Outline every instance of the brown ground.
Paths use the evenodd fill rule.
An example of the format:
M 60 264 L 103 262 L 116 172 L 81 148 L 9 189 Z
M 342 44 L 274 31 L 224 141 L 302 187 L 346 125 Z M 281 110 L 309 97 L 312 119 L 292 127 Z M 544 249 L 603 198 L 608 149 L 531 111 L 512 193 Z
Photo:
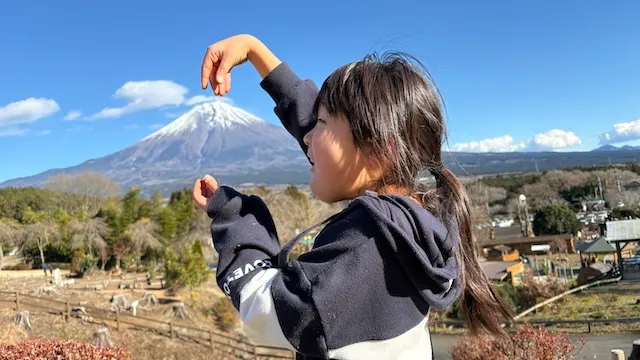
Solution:
M 120 283 L 133 284 L 134 274 L 126 274 L 120 277 L 103 275 L 95 276 L 85 279 L 79 279 L 67 288 L 58 288 L 57 293 L 51 295 L 39 294 L 40 300 L 28 297 L 22 297 L 21 310 L 29 310 L 33 332 L 29 333 L 17 328 L 12 322 L 16 313 L 15 303 L 0 301 L 0 345 L 18 342 L 25 338 L 48 338 L 55 337 L 91 341 L 94 331 L 101 325 L 93 323 L 83 323 L 80 319 L 72 318 L 66 323 L 61 314 L 27 305 L 27 303 L 40 304 L 63 311 L 67 305 L 53 302 L 48 299 L 64 302 L 69 301 L 71 305 L 85 306 L 89 315 L 107 312 L 90 310 L 89 307 L 107 310 L 111 308 L 110 298 L 115 294 L 123 294 L 127 296 L 128 301 L 140 300 L 145 292 L 153 292 L 160 301 L 158 306 L 147 308 L 139 307 L 136 315 L 167 322 L 166 313 L 174 302 L 183 302 L 189 319 L 173 318 L 174 324 L 225 333 L 217 324 L 217 316 L 212 312 L 213 304 L 223 296 L 213 277 L 204 285 L 192 291 L 184 289 L 173 295 L 160 288 L 160 281 L 154 281 L 151 287 L 146 286 L 143 274 L 137 274 L 139 285 L 144 284 L 145 289 L 118 289 Z M 159 330 L 163 335 L 122 324 L 120 330 L 115 330 L 115 322 L 108 323 L 112 340 L 116 346 L 124 346 L 135 359 L 197 360 L 204 359 L 238 359 L 241 351 L 230 353 L 229 347 L 216 345 L 214 349 L 206 339 L 200 343 L 187 339 L 171 339 L 168 335 L 168 325 L 157 324 Z M 35 294 L 38 288 L 51 285 L 48 278 L 41 277 L 33 279 L 0 279 L 0 299 L 16 299 L 11 293 L 18 291 L 23 294 Z M 103 284 L 104 280 L 109 280 L 106 290 L 86 290 L 87 285 Z M 206 336 L 206 333 L 185 331 L 188 336 Z M 236 344 L 236 342 L 215 335 L 218 341 Z M 233 330 L 228 334 L 240 338 Z M 137 322 L 137 318 L 125 317 Z M 146 324 L 152 323 L 139 320 Z

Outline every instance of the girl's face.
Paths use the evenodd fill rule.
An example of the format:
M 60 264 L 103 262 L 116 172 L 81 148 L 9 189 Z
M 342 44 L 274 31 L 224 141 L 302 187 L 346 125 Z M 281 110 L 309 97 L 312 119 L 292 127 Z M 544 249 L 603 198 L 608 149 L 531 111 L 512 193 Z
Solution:
M 318 112 L 318 120 L 316 125 L 304 138 L 304 142 L 309 148 L 307 154 L 313 164 L 311 168 L 312 176 L 310 187 L 313 194 L 321 200 L 327 202 L 335 202 L 354 198 L 362 194 L 369 183 L 377 178 L 378 171 L 370 162 L 366 160 L 364 154 L 356 148 L 348 121 L 344 116 L 331 116 L 324 107 L 320 106 Z

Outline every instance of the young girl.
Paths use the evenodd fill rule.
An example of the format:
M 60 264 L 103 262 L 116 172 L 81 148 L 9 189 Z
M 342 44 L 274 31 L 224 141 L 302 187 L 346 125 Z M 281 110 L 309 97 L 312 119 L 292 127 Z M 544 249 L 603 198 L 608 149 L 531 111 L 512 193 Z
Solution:
M 319 91 L 312 81 L 299 79 L 286 63 L 281 63 L 257 38 L 239 34 L 208 47 L 202 69 L 202 88 L 210 82 L 216 96 L 230 91 L 230 69 L 248 59 L 263 77 L 261 85 L 276 103 L 275 112 L 286 128 L 299 142 L 311 164 L 311 190 L 316 197 L 325 202 L 350 201 L 348 207 L 329 220 L 316 238 L 314 249 L 287 264 L 288 245 L 282 250 L 270 212 L 260 198 L 241 194 L 230 187 L 220 186 L 210 174 L 194 183 L 194 201 L 212 217 L 211 231 L 219 258 L 216 281 L 238 310 L 250 336 L 256 343 L 295 349 L 298 359 L 422 359 L 433 358 L 427 323 L 429 309 L 444 310 L 460 296 L 470 331 L 502 334 L 501 322 L 511 320 L 511 313 L 493 290 L 478 264 L 472 238 L 468 198 L 460 182 L 441 162 L 441 151 L 445 129 L 438 93 L 425 74 L 404 57 L 392 54 L 380 59 L 372 56 L 341 67 L 328 77 Z M 418 180 L 426 170 L 438 180 L 435 190 L 425 187 Z

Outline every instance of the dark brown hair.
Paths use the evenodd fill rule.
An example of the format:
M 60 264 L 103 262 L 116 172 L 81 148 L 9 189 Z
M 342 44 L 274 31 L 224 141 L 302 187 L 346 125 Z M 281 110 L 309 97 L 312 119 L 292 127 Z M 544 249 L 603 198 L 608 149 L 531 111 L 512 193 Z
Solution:
M 459 232 L 460 244 L 454 244 L 456 259 L 460 273 L 462 293 L 460 298 L 467 325 L 472 333 L 487 332 L 494 334 L 502 334 L 501 320 L 511 321 L 512 313 L 493 288 L 479 265 L 473 239 L 469 199 L 463 186 L 453 173 L 442 164 L 442 147 L 446 138 L 442 99 L 427 70 L 412 56 L 391 52 L 381 55 L 369 55 L 362 60 L 342 66 L 329 76 L 322 85 L 315 106 L 315 112 L 321 105 L 332 115 L 344 115 L 349 122 L 356 146 L 373 159 L 379 159 L 388 169 L 382 179 L 371 187 L 377 190 L 394 186 L 419 199 L 425 208 L 443 221 L 452 230 L 455 226 Z M 429 188 L 418 180 L 429 171 L 437 180 L 436 188 Z

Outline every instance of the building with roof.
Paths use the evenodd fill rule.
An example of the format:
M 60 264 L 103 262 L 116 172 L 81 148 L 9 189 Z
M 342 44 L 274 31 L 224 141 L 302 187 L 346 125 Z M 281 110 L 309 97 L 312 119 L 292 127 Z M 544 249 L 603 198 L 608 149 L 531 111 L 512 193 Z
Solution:
M 490 281 L 501 282 L 507 282 L 513 285 L 518 285 L 522 283 L 525 267 L 523 261 L 491 261 L 480 259 L 479 263 L 484 273 Z
M 623 280 L 640 280 L 640 258 L 635 257 L 632 249 L 629 257 L 628 250 L 623 253 L 626 248 L 633 249 L 640 240 L 640 219 L 625 220 L 607 221 L 604 238 L 615 247 L 617 256 L 616 257 Z
M 634 180 L 624 185 L 624 189 L 628 191 L 640 191 L 640 180 Z

